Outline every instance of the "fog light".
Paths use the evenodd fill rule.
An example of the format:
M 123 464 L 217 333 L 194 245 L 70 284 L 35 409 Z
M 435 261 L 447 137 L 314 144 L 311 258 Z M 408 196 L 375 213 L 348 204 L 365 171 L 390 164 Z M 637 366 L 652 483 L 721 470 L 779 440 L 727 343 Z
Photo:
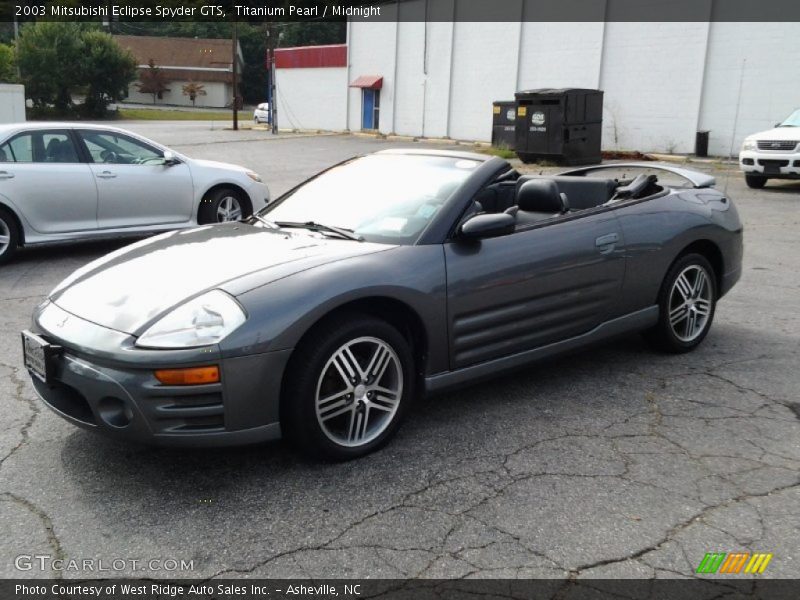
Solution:
M 121 399 L 114 397 L 104 397 L 99 402 L 97 406 L 97 410 L 102 420 L 111 427 L 119 428 L 123 428 L 129 425 L 133 418 L 133 413 L 129 406 Z
M 754 165 L 754 163 L 753 159 L 749 158 L 746 158 L 742 160 L 742 163 L 746 165 Z
M 155 378 L 164 385 L 200 385 L 218 383 L 220 379 L 219 369 L 217 365 L 211 366 L 177 369 L 171 369 L 155 370 Z

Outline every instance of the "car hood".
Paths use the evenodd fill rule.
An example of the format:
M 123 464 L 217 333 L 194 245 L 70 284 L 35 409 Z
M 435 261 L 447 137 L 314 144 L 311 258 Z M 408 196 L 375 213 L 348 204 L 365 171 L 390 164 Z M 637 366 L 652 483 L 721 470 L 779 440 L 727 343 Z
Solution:
M 221 162 L 202 159 L 195 159 L 190 159 L 193 164 L 205 168 L 210 168 L 217 169 L 232 170 L 243 173 L 246 173 L 250 169 L 234 164 Z
M 303 231 L 292 232 L 271 230 L 242 223 L 230 223 L 167 233 L 126 247 L 89 264 L 72 274 L 51 293 L 50 299 L 62 309 L 84 319 L 110 329 L 137 335 L 155 319 L 186 300 L 212 289 L 220 288 L 248 275 L 249 289 L 320 265 L 357 256 L 391 249 L 391 246 L 323 237 Z
M 750 135 L 746 138 L 749 140 L 774 140 L 778 141 L 791 140 L 800 140 L 800 127 L 780 127 L 768 130 L 767 130 Z

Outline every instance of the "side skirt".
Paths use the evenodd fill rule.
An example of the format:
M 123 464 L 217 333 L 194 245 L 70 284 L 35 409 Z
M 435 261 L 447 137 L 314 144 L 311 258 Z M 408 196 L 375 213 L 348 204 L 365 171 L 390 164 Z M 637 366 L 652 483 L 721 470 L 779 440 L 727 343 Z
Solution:
M 594 329 L 581 335 L 544 346 L 505 357 L 466 367 L 457 370 L 425 377 L 425 393 L 439 392 L 481 379 L 486 379 L 518 368 L 522 366 L 623 334 L 647 329 L 658 323 L 659 309 L 657 304 L 603 323 Z

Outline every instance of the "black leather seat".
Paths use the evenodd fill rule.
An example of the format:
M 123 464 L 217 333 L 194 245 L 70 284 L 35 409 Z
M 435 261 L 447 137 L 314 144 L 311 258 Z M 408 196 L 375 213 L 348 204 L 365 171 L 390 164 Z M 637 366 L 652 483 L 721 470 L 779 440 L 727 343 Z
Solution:
M 523 227 L 539 221 L 556 217 L 569 211 L 569 203 L 567 195 L 560 192 L 558 187 L 552 179 L 541 178 L 518 182 L 516 198 L 519 210 L 517 214 L 517 227 Z
M 618 185 L 614 179 L 605 179 L 577 176 L 523 176 L 519 181 L 539 180 L 543 179 L 555 182 L 560 192 L 566 193 L 569 199 L 570 210 L 581 210 L 599 206 L 609 201 L 615 193 Z

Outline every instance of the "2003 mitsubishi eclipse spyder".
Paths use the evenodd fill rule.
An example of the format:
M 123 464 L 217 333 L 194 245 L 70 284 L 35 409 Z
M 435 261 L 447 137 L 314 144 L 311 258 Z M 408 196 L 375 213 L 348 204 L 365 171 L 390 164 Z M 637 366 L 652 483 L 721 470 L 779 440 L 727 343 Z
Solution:
M 165 444 L 210 445 L 249 443 L 285 435 L 306 451 L 331 459 L 349 459 L 375 450 L 392 437 L 416 394 L 440 390 L 510 370 L 535 360 L 627 332 L 642 331 L 662 350 L 686 352 L 700 344 L 711 327 L 716 303 L 741 276 L 742 225 L 731 201 L 713 187 L 713 177 L 676 167 L 630 164 L 582 168 L 557 176 L 521 176 L 505 160 L 467 153 L 394 150 L 359 157 L 335 166 L 293 189 L 247 220 L 163 234 L 121 249 L 82 268 L 63 281 L 34 312 L 32 330 L 23 332 L 25 364 L 44 403 L 76 425 L 123 439 Z

